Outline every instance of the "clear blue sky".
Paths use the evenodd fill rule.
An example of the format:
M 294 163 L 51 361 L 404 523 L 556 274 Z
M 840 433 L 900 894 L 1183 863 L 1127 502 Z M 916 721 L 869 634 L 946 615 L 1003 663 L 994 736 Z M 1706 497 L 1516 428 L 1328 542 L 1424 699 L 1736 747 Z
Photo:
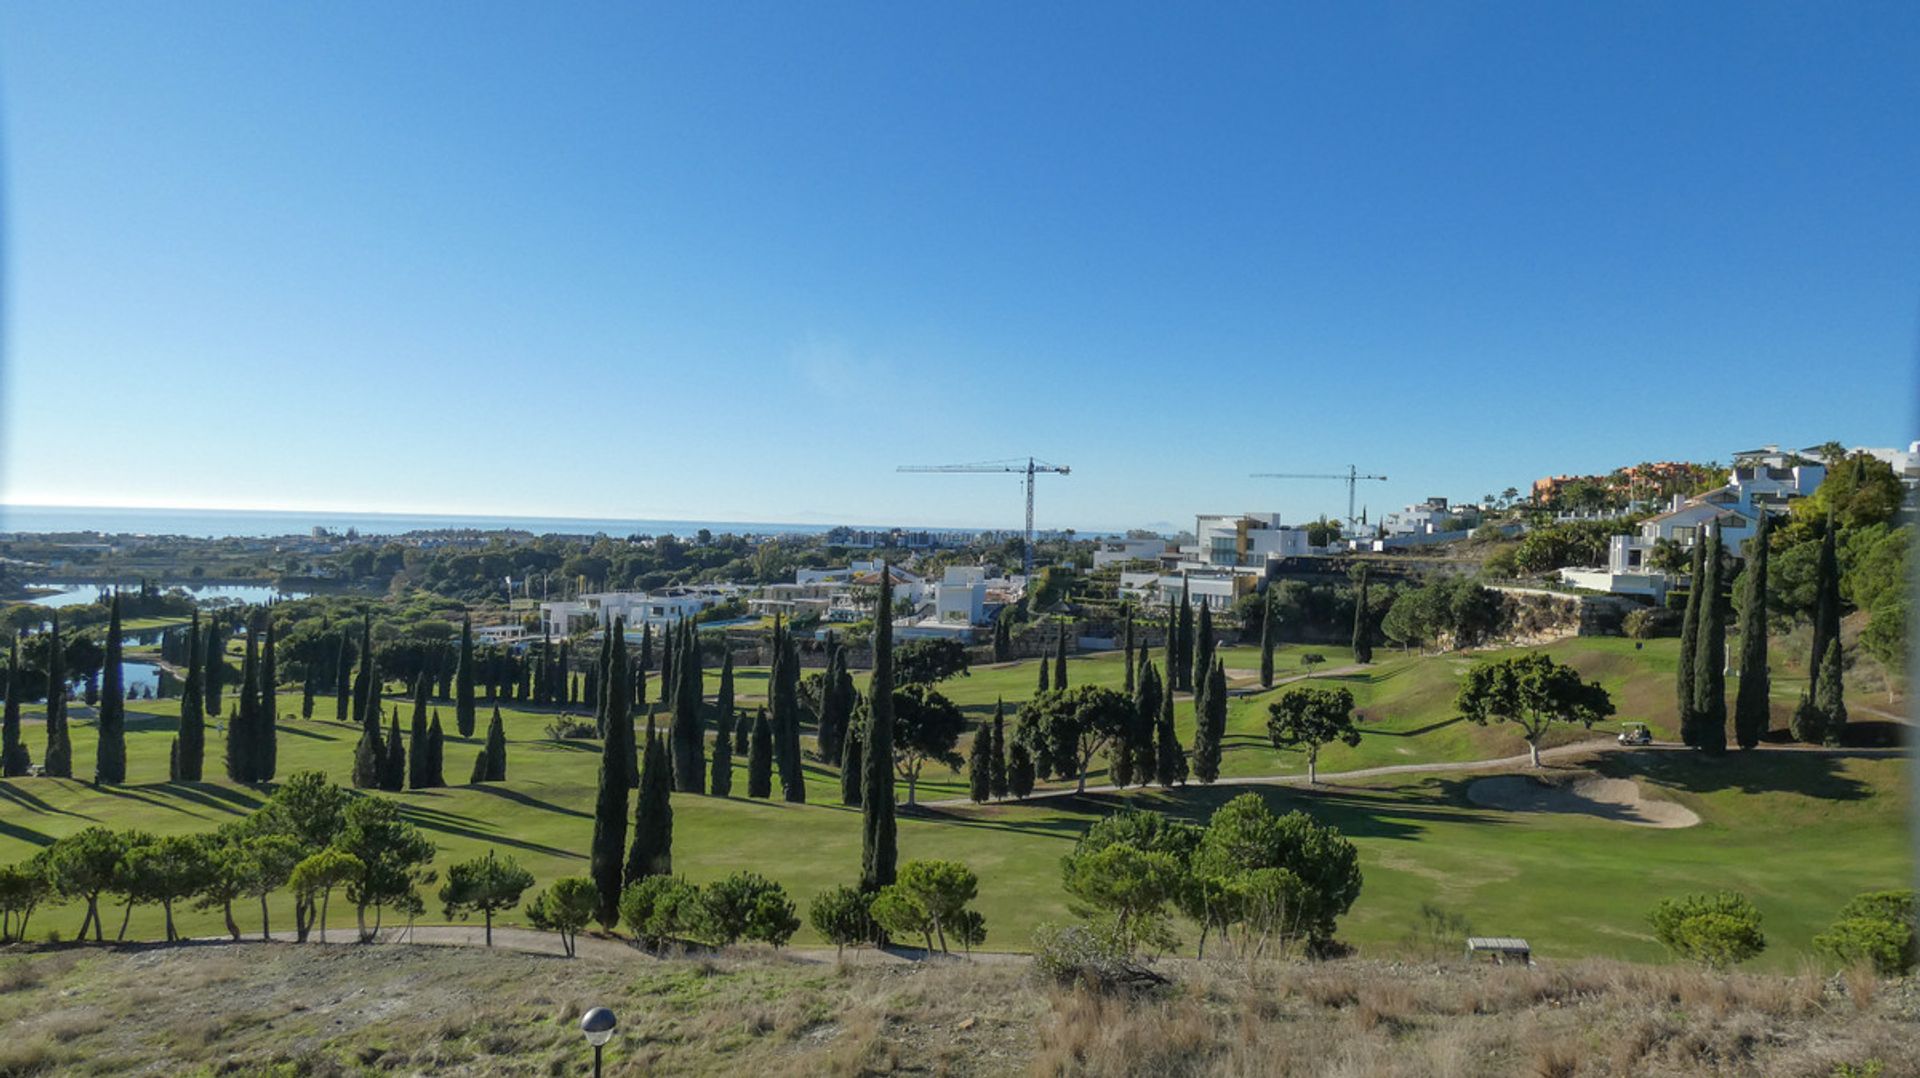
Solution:
M 13 502 L 382 509 L 624 517 L 1009 525 L 1020 518 L 1016 479 L 896 476 L 894 465 L 1037 454 L 1075 469 L 1042 482 L 1040 523 L 1088 528 L 1190 522 L 1193 512 L 1275 508 L 1293 519 L 1343 507 L 1343 486 L 1252 480 L 1249 471 L 1383 470 L 1366 497 L 1376 513 L 1431 493 L 1470 498 L 1548 474 L 1662 458 L 1720 459 L 1754 442 L 1902 444 L 1913 437 L 1920 261 L 1920 4 L 868 5 L 91 4 L 25 0 L 0 8 L 0 116 L 5 133 L 6 499 Z

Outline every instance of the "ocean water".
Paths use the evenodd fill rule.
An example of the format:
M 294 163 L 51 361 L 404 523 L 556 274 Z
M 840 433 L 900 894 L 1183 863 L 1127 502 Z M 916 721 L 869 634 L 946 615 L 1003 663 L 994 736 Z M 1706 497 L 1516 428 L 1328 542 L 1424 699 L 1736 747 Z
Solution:
M 338 534 L 352 528 L 364 535 L 386 535 L 445 529 L 522 530 L 538 534 L 563 534 L 624 536 L 634 534 L 692 536 L 704 527 L 715 534 L 771 535 L 778 534 L 814 535 L 824 533 L 839 525 L 749 522 L 599 519 L 546 517 L 419 515 L 358 512 L 261 511 L 0 505 L 0 532 L 98 532 L 106 534 L 178 535 L 198 538 L 217 537 L 267 538 L 310 534 L 313 527 L 324 527 Z

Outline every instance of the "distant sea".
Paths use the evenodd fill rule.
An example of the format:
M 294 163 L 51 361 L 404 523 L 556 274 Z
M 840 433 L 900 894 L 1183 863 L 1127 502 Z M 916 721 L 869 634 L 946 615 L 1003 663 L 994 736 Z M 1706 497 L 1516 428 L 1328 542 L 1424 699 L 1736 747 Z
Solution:
M 0 532 L 97 532 L 107 534 L 128 534 L 262 538 L 310 534 L 314 527 L 324 527 L 337 534 L 351 528 L 366 536 L 451 529 L 518 530 L 539 534 L 607 535 L 621 537 L 633 534 L 695 536 L 703 527 L 715 534 L 764 535 L 819 535 L 841 525 L 749 522 L 407 514 L 356 512 L 258 511 L 113 507 L 77 507 L 0 505 Z M 928 529 L 938 531 L 958 531 L 967 529 Z

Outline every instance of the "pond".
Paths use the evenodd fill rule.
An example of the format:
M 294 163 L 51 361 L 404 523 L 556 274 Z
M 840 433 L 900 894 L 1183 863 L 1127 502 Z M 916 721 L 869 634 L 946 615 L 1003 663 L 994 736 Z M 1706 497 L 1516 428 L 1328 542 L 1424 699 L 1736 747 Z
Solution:
M 272 599 L 296 599 L 308 597 L 311 593 L 300 591 L 283 591 L 271 585 L 206 584 L 202 585 L 167 585 L 166 590 L 179 586 L 198 601 L 229 600 L 247 604 L 260 604 Z M 57 589 L 57 594 L 43 595 L 31 601 L 39 605 L 56 608 L 93 603 L 111 590 L 109 586 L 93 584 L 47 584 L 28 584 L 32 589 Z

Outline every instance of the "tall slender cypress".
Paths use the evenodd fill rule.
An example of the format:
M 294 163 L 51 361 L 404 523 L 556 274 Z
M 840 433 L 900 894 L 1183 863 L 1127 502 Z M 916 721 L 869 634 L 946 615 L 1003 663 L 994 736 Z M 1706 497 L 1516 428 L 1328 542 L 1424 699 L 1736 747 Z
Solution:
M 690 619 L 686 624 L 679 657 L 680 681 L 674 695 L 673 716 L 669 741 L 673 760 L 674 788 L 680 792 L 701 793 L 705 791 L 707 777 L 704 724 L 701 715 L 704 692 L 704 679 L 696 626 Z
M 840 772 L 841 804 L 858 808 L 862 803 L 862 788 L 865 780 L 864 767 L 864 728 L 860 710 L 856 704 L 842 738 Z
M 219 614 L 209 614 L 203 674 L 203 698 L 206 712 L 217 719 L 223 713 L 222 696 L 226 676 L 225 651 L 225 638 L 222 633 Z
M 396 707 L 385 742 L 385 759 L 381 770 L 380 789 L 391 792 L 398 792 L 406 788 L 407 769 L 406 750 L 401 734 Z
M 1184 783 L 1188 772 L 1186 753 L 1177 738 L 1174 711 L 1174 693 L 1172 687 L 1162 683 L 1161 702 L 1156 737 L 1157 745 L 1156 780 L 1163 788 Z
M 762 707 L 757 710 L 750 739 L 748 759 L 748 798 L 770 798 L 772 790 L 773 748 L 773 735 L 771 726 L 768 721 L 766 708 Z
M 253 767 L 255 712 L 257 701 L 257 638 L 254 629 L 249 625 L 243 663 L 236 714 L 228 725 L 226 743 L 225 763 L 228 779 L 238 783 L 247 783 L 253 781 Z
M 1357 584 L 1352 637 L 1352 650 L 1356 664 L 1370 664 L 1372 656 L 1369 599 L 1369 567 L 1363 563 L 1359 568 Z
M 883 612 L 874 622 L 874 666 L 870 683 L 869 718 L 863 764 L 863 831 L 861 890 L 872 893 L 896 881 L 897 845 L 894 793 L 892 618 L 885 613 L 892 610 L 891 567 L 883 562 L 877 610 Z
M 434 711 L 430 725 L 426 745 L 428 761 L 424 771 L 427 786 L 433 788 L 446 786 L 444 775 L 444 734 L 438 713 Z
M 1161 688 L 1158 678 L 1143 651 L 1135 680 L 1135 688 L 1132 698 L 1134 713 L 1132 744 L 1133 754 L 1132 769 L 1134 780 L 1143 785 L 1152 780 L 1157 768 L 1156 734 Z
M 1210 676 L 1217 648 L 1210 606 L 1203 600 L 1199 605 L 1191 652 L 1194 677 L 1203 680 Z M 1201 692 L 1200 681 L 1196 681 L 1194 692 Z
M 95 784 L 123 784 L 126 780 L 125 701 L 121 607 L 120 593 L 116 590 L 111 596 L 100 702 L 97 721 L 96 767 Z
M 1848 715 L 1844 700 L 1842 641 L 1836 635 L 1829 643 L 1820 667 L 1819 695 L 1814 698 L 1814 704 L 1824 719 L 1824 743 L 1831 745 L 1842 744 Z
M 724 651 L 720 677 L 716 694 L 716 727 L 715 752 L 725 751 L 730 756 L 736 751 L 732 741 L 732 734 L 735 723 L 734 716 L 734 673 L 732 653 L 730 647 Z
M 1068 648 L 1067 623 L 1063 620 L 1057 625 L 1057 644 L 1055 656 L 1054 687 L 1055 691 L 1064 691 L 1068 688 L 1067 655 Z
M 275 628 L 270 611 L 264 617 L 265 625 L 262 646 L 259 687 L 259 705 L 256 720 L 253 762 L 255 782 L 271 782 L 277 774 L 277 657 Z
M 1206 674 L 1206 690 L 1203 696 L 1205 704 L 1196 706 L 1196 730 L 1204 730 L 1204 737 L 1196 732 L 1193 772 L 1203 783 L 1210 784 L 1218 778 L 1222 753 L 1227 705 L 1226 682 L 1223 663 L 1216 660 Z
M 1269 689 L 1273 686 L 1275 678 L 1274 658 L 1275 646 L 1271 590 L 1269 590 L 1258 605 L 1261 618 L 1261 631 L 1260 642 L 1261 652 L 1259 672 L 1260 683 L 1263 689 Z
M 1831 642 L 1839 638 L 1840 609 L 1839 574 L 1836 555 L 1837 521 L 1829 514 L 1816 563 L 1815 582 L 1815 603 L 1812 631 L 1812 642 L 1808 665 L 1809 675 L 1808 694 L 1818 707 L 1821 697 L 1820 679 L 1824 676 L 1824 660 Z
M 649 875 L 671 875 L 672 869 L 673 811 L 671 805 L 672 784 L 668 774 L 668 754 L 650 720 L 647 733 L 641 780 L 636 800 L 632 842 L 625 867 L 625 880 L 629 884 Z M 691 658 L 683 648 L 677 660 L 684 664 Z
M 632 683 L 629 676 L 624 624 L 624 619 L 616 618 L 609 634 L 608 683 L 605 687 L 606 728 L 603 734 L 603 753 L 609 754 L 622 762 L 622 773 L 629 789 L 637 788 L 639 776 L 638 755 L 629 693 Z
M 1175 672 L 1177 687 L 1182 691 L 1193 692 L 1195 687 L 1194 673 L 1195 621 L 1190 592 L 1190 581 L 1183 577 L 1178 624 L 1179 639 L 1177 660 L 1179 664 Z
M 342 630 L 339 635 L 339 645 L 336 659 L 334 688 L 335 696 L 335 721 L 344 724 L 352 718 L 351 679 L 352 662 L 351 646 L 346 632 Z
M 1038 664 L 1039 668 L 1037 694 L 1043 695 L 1050 691 L 1050 675 L 1053 663 L 1051 655 L 1043 655 Z
M 21 714 L 25 675 L 21 658 L 19 634 L 12 636 L 4 706 L 4 718 L 0 722 L 0 777 L 25 777 L 30 769 L 30 754 L 25 745 L 22 736 Z
M 199 617 L 196 611 L 191 622 L 186 650 L 187 668 L 181 694 L 179 729 L 170 753 L 170 778 L 176 781 L 197 782 L 202 780 L 203 771 L 205 724 L 202 708 L 202 660 Z
M 1693 714 L 1698 643 L 1700 627 L 1700 599 L 1705 576 L 1705 538 L 1703 534 L 1695 534 L 1689 589 L 1683 620 L 1677 659 L 1676 683 L 1677 719 L 1683 743 L 1691 747 L 1697 745 L 1698 724 Z
M 989 785 L 991 796 L 996 799 L 1004 799 L 1008 794 L 1008 783 L 1005 735 L 1005 718 L 1004 699 L 997 699 L 991 732 Z
M 410 789 L 418 790 L 430 786 L 428 772 L 431 762 L 428 746 L 429 732 L 427 719 L 428 683 L 426 674 L 422 673 L 417 677 L 409 734 L 407 784 Z
M 976 803 L 984 803 L 991 798 L 991 755 L 992 733 L 990 725 L 983 724 L 975 730 L 970 742 L 967 766 L 967 774 L 970 799 Z
M 732 724 L 729 718 L 722 718 L 718 725 L 718 733 L 713 748 L 710 766 L 710 792 L 714 797 L 730 797 L 733 765 L 730 728 Z
M 67 688 L 64 649 L 59 623 L 58 610 L 51 613 L 47 657 L 46 731 L 47 747 L 43 757 L 43 772 L 50 777 L 72 778 L 72 755 L 70 735 L 67 724 Z
M 1755 748 L 1771 726 L 1767 622 L 1770 514 L 1762 509 L 1755 533 L 1746 543 L 1746 563 L 1741 579 L 1741 600 L 1739 677 L 1734 716 L 1736 740 L 1742 749 Z
M 476 717 L 474 693 L 474 655 L 471 618 L 470 614 L 463 616 L 455 680 L 455 726 L 461 737 L 471 737 L 476 726 Z
M 806 803 L 806 790 L 800 737 L 799 660 L 797 645 L 790 630 L 778 634 L 779 661 L 772 673 L 770 687 L 773 702 L 772 727 L 775 740 L 775 759 L 781 780 L 783 799 L 790 803 Z
M 1716 527 L 1709 538 L 1706 556 L 1706 582 L 1700 597 L 1699 626 L 1694 674 L 1693 718 L 1696 726 L 1695 746 L 1712 753 L 1724 752 L 1726 745 L 1725 654 L 1725 628 L 1721 588 L 1722 541 Z
M 375 660 L 371 640 L 371 611 L 364 614 L 359 652 L 359 665 L 354 684 L 354 720 L 364 727 L 369 723 L 367 713 L 371 703 L 376 711 L 379 695 L 375 670 Z M 377 734 L 377 717 L 372 720 Z
M 1132 611 L 1130 606 L 1125 615 L 1123 629 L 1123 692 L 1130 697 L 1135 692 L 1134 647 L 1134 624 Z
M 625 725 L 631 737 L 631 727 L 623 715 L 619 722 L 610 722 L 600 761 L 588 873 L 595 884 L 598 897 L 596 919 L 609 930 L 618 923 L 628 822 L 627 807 L 629 757 L 623 760 L 613 732 Z M 623 668 L 610 665 L 610 676 L 607 687 L 610 693 L 623 693 L 626 680 Z
M 496 782 L 505 781 L 507 777 L 507 748 L 501 712 L 497 706 L 493 710 L 485 741 L 488 764 L 487 781 Z

